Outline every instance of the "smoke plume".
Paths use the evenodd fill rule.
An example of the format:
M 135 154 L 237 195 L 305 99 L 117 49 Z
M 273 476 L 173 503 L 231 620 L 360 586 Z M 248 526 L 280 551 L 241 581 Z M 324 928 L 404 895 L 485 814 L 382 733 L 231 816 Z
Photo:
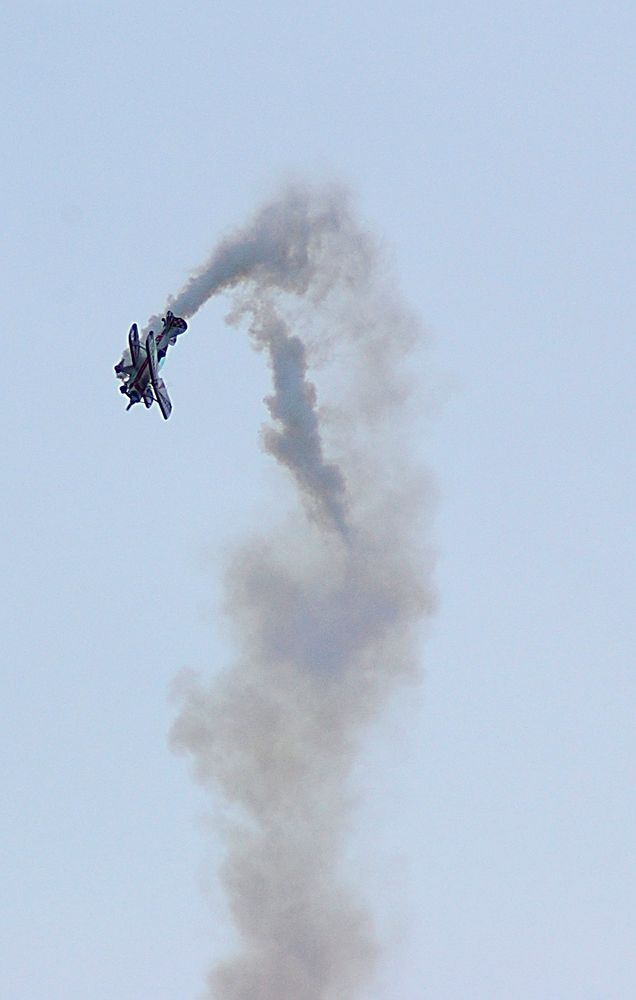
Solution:
M 229 323 L 246 327 L 256 349 L 263 352 L 272 371 L 273 393 L 264 400 L 273 422 L 263 430 L 263 446 L 290 474 L 305 508 L 264 533 L 253 535 L 235 552 L 226 571 L 225 604 L 235 637 L 236 658 L 207 684 L 191 678 L 181 680 L 181 708 L 171 733 L 174 747 L 191 755 L 196 777 L 225 806 L 220 831 L 227 849 L 221 875 L 238 936 L 237 952 L 211 971 L 208 996 L 221 1000 L 354 1000 L 369 983 L 379 952 L 370 917 L 347 882 L 342 859 L 351 806 L 347 780 L 362 735 L 401 679 L 417 676 L 419 625 L 432 606 L 428 555 L 421 542 L 422 521 L 431 488 L 410 460 L 404 416 L 408 411 L 410 385 L 405 364 L 421 330 L 385 276 L 374 239 L 356 222 L 344 189 L 293 186 L 261 210 L 248 226 L 222 241 L 207 263 L 168 304 L 176 314 L 191 317 L 213 294 L 229 290 L 234 298 Z

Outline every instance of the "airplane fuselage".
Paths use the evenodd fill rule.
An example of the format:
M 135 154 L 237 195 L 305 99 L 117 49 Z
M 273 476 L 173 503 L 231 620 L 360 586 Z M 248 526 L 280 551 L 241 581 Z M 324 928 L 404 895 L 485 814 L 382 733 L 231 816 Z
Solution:
M 146 348 L 141 342 L 139 345 L 139 357 L 137 365 L 127 382 L 128 395 L 133 390 L 137 391 L 142 398 L 145 390 L 149 385 L 151 380 Z M 156 336 L 156 341 L 158 351 L 161 355 L 169 345 L 169 341 L 175 332 L 167 328 Z

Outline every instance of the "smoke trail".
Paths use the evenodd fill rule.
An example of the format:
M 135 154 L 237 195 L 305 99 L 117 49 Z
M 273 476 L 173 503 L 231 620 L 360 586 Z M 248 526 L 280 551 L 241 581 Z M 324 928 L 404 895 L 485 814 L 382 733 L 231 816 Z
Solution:
M 351 891 L 341 870 L 343 842 L 350 814 L 347 779 L 363 729 L 379 711 L 398 680 L 417 674 L 418 626 L 433 604 L 426 555 L 421 546 L 421 516 L 429 489 L 410 462 L 400 420 L 409 385 L 400 367 L 421 331 L 384 279 L 372 238 L 355 222 L 344 190 L 294 187 L 264 208 L 246 228 L 222 242 L 207 264 L 170 303 L 176 313 L 190 317 L 214 292 L 232 288 L 235 300 L 229 322 L 246 324 L 256 348 L 265 352 L 273 374 L 274 394 L 265 400 L 275 425 L 264 430 L 264 447 L 293 474 L 310 520 L 293 517 L 264 536 L 251 538 L 235 553 L 226 573 L 226 606 L 235 633 L 236 659 L 207 686 L 193 679 L 181 680 L 182 706 L 172 732 L 173 747 L 191 754 L 197 779 L 227 803 L 222 831 L 228 848 L 221 875 L 239 936 L 238 954 L 216 966 L 209 978 L 210 996 L 222 1000 L 353 1000 L 370 979 L 379 949 L 369 917 Z M 329 409 L 318 410 L 316 388 L 307 379 L 308 364 L 319 358 Z

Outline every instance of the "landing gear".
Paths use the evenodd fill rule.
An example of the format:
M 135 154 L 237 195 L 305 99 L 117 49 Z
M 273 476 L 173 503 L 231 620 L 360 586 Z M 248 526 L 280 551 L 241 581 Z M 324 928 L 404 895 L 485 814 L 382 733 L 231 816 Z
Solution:
M 128 394 L 130 402 L 127 407 L 127 411 L 135 404 L 140 402 L 142 398 L 140 394 L 137 390 L 133 389 Z

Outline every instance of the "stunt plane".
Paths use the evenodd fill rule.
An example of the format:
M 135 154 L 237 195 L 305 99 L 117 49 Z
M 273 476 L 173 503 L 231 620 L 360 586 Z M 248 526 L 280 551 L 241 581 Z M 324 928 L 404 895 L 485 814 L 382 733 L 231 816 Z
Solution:
M 172 405 L 164 382 L 159 373 L 169 346 L 174 345 L 178 336 L 187 330 L 187 322 L 183 319 L 175 316 L 169 311 L 162 321 L 164 327 L 156 337 L 152 329 L 147 335 L 145 345 L 140 343 L 138 328 L 135 322 L 131 327 L 128 337 L 128 348 L 121 360 L 114 368 L 116 375 L 123 383 L 120 387 L 120 392 L 129 398 L 127 409 L 142 401 L 148 409 L 156 399 L 164 419 L 168 419 L 172 410 Z

